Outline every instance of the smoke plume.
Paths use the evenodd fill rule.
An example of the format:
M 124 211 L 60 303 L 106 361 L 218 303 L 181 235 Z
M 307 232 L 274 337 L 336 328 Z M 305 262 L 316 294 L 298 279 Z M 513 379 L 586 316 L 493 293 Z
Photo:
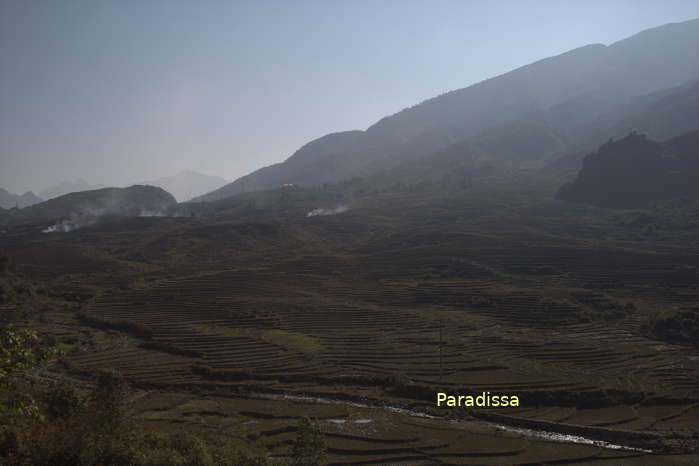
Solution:
M 341 205 L 334 208 L 318 208 L 308 212 L 307 217 L 322 216 L 334 215 L 338 214 L 343 213 L 349 210 L 349 206 Z

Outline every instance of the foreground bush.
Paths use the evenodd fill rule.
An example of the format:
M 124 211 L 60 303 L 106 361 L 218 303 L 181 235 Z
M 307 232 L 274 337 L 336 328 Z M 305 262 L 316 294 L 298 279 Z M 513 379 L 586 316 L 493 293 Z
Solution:
M 298 428 L 298 434 L 294 444 L 292 456 L 292 466 L 323 466 L 327 464 L 327 457 L 325 441 L 322 433 L 318 424 L 306 417 L 299 419 Z
M 231 445 L 212 445 L 193 435 L 185 432 L 167 433 L 147 431 L 135 423 L 128 413 L 127 404 L 129 389 L 125 380 L 116 372 L 106 371 L 98 374 L 95 387 L 90 392 L 82 393 L 74 386 L 67 382 L 58 382 L 48 388 L 41 399 L 42 415 L 33 417 L 33 421 L 21 424 L 14 422 L 0 425 L 0 464 L 15 466 L 46 465 L 59 466 L 212 466 L 216 465 L 239 466 L 264 466 L 269 464 L 265 459 L 252 456 Z
M 0 327 L 0 464 L 10 466 L 32 466 L 36 465 L 73 466 L 267 466 L 271 464 L 267 459 L 253 455 L 228 442 L 209 442 L 188 432 L 155 432 L 147 430 L 132 417 L 129 410 L 130 389 L 126 380 L 116 371 L 103 371 L 96 374 L 94 386 L 90 389 L 80 388 L 66 379 L 48 382 L 40 377 L 40 368 L 60 355 L 50 343 L 35 331 L 7 326 Z M 307 466 L 326 465 L 324 439 L 318 425 L 304 418 L 299 425 L 299 433 L 292 458 L 282 463 Z M 200 371 L 210 369 L 205 366 L 197 367 Z

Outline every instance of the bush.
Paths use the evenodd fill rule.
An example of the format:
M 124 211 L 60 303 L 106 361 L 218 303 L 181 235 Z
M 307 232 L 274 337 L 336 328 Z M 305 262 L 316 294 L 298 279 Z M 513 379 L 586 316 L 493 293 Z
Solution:
M 45 419 L 23 426 L 13 423 L 0 424 L 0 464 L 11 466 L 49 465 L 56 466 L 197 466 L 265 466 L 269 464 L 266 459 L 249 454 L 228 443 L 222 445 L 207 443 L 201 438 L 184 431 L 170 433 L 158 432 L 148 432 L 129 417 L 127 407 L 128 385 L 121 375 L 113 371 L 105 371 L 98 374 L 96 384 L 91 393 L 82 395 L 67 382 L 60 382 L 49 389 L 45 397 Z
M 653 315 L 646 319 L 642 324 L 641 331 L 647 335 L 676 344 L 687 344 L 699 346 L 699 309 L 677 311 L 661 313 Z
M 327 464 L 327 457 L 325 440 L 318 424 L 307 417 L 304 417 L 299 420 L 297 437 L 294 443 L 291 465 L 296 466 L 322 466 Z
M 66 419 L 74 415 L 84 408 L 88 400 L 77 390 L 75 386 L 67 382 L 63 378 L 58 381 L 53 383 L 43 397 L 43 401 L 46 406 L 46 413 L 49 420 L 59 420 Z
M 96 385 L 93 395 L 95 411 L 98 415 L 98 421 L 105 430 L 115 430 L 124 426 L 127 420 L 126 415 L 126 404 L 129 391 L 128 384 L 119 372 L 111 370 L 98 372 L 97 376 Z
M 388 376 L 387 381 L 390 387 L 396 390 L 402 389 L 410 385 L 411 381 L 405 374 L 401 373 L 396 373 Z

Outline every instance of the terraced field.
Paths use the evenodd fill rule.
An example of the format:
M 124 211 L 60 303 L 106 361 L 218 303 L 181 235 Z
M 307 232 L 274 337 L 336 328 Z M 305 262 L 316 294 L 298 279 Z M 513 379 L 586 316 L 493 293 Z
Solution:
M 81 315 L 61 316 L 67 324 L 98 335 L 119 332 L 118 344 L 76 346 L 65 364 L 76 376 L 106 367 L 118 369 L 137 387 L 146 391 L 137 408 L 144 421 L 160 425 L 187 425 L 235 438 L 275 457 L 289 455 L 297 417 L 308 413 L 321 420 L 332 464 L 691 464 L 691 456 L 656 457 L 642 452 L 558 442 L 496 427 L 499 422 L 514 428 L 546 422 L 559 429 L 606 429 L 628 434 L 632 445 L 635 431 L 660 435 L 659 450 L 690 453 L 699 438 L 699 350 L 649 339 L 640 329 L 648 314 L 668 308 L 699 309 L 699 257 L 695 245 L 681 242 L 644 242 L 621 239 L 603 210 L 584 230 L 562 205 L 559 214 L 536 215 L 498 197 L 436 198 L 414 193 L 357 198 L 351 211 L 337 216 L 305 218 L 292 208 L 286 213 L 221 208 L 217 217 L 116 222 L 60 236 L 10 232 L 0 239 L 0 247 L 8 249 L 21 271 L 59 285 L 65 293 L 79 294 Z M 436 408 L 437 391 L 467 394 L 487 392 L 519 395 L 522 407 L 476 410 Z M 482 418 L 479 412 L 504 416 L 497 422 Z M 59 317 L 46 316 L 45 328 L 51 329 Z

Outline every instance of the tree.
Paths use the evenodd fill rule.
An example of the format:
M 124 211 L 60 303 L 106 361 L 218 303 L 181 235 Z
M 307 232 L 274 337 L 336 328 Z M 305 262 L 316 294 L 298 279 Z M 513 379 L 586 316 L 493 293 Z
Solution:
M 94 402 L 96 407 L 100 414 L 99 418 L 103 428 L 109 431 L 113 431 L 123 426 L 127 420 L 126 411 L 129 389 L 128 383 L 119 372 L 112 370 L 106 370 L 98 373 L 94 393 Z
M 69 382 L 65 378 L 61 378 L 56 381 L 51 382 L 49 389 L 43 397 L 46 407 L 47 418 L 51 420 L 60 420 L 67 419 L 79 412 L 86 406 L 87 399 L 77 390 L 75 385 Z
M 0 425 L 16 424 L 26 420 L 41 418 L 41 414 L 35 400 L 26 390 L 22 390 L 21 382 L 27 380 L 26 373 L 31 370 L 39 367 L 51 358 L 55 353 L 54 349 L 42 345 L 36 332 L 32 330 L 18 329 L 9 324 L 0 328 L 0 390 L 8 394 L 0 402 Z
M 303 417 L 299 420 L 298 427 L 298 434 L 294 446 L 292 456 L 292 465 L 297 466 L 323 466 L 327 464 L 327 457 L 325 440 L 318 424 L 307 417 Z

